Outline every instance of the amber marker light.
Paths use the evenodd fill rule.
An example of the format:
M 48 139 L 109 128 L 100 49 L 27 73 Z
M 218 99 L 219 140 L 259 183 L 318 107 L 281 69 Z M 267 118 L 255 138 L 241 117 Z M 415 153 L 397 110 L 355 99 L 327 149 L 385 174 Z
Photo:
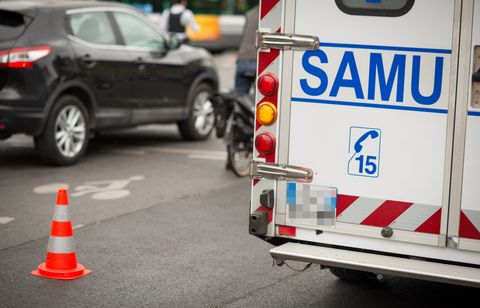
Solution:
M 277 118 L 277 110 L 276 106 L 269 102 L 263 102 L 258 105 L 256 112 L 257 121 L 262 125 L 268 126 L 273 124 L 276 120 Z

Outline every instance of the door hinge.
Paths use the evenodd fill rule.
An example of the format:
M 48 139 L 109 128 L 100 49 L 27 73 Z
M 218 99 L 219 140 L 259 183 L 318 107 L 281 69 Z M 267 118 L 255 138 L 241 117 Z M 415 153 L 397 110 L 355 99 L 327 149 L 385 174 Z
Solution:
M 313 178 L 313 171 L 310 169 L 301 167 L 285 165 L 283 164 L 265 163 L 252 160 L 250 164 L 250 174 L 251 178 L 264 178 L 280 180 L 291 180 L 301 182 L 311 182 Z
M 319 38 L 315 36 L 294 34 L 288 33 L 271 33 L 260 30 L 257 30 L 256 35 L 256 45 L 257 49 L 264 50 L 272 48 L 272 49 L 291 50 L 317 50 L 319 47 Z

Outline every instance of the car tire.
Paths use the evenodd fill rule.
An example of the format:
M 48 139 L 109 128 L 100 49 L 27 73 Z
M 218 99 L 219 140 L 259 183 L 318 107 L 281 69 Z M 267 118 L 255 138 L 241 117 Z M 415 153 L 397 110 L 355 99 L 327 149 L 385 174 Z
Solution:
M 244 177 L 249 175 L 250 169 L 250 162 L 252 158 L 251 152 L 245 150 L 237 152 L 234 151 L 233 147 L 229 145 L 227 148 L 227 166 L 239 177 Z M 245 155 L 241 158 L 236 155 Z
M 56 100 L 48 118 L 42 134 L 34 139 L 37 153 L 40 159 L 46 163 L 62 166 L 75 164 L 85 153 L 88 145 L 89 138 L 89 119 L 87 111 L 81 100 L 74 96 L 65 95 L 60 97 Z
M 354 282 L 362 282 L 371 281 L 375 280 L 375 275 L 371 273 L 362 271 L 334 267 L 330 267 L 329 269 L 331 273 L 342 280 Z
M 179 131 L 182 137 L 186 140 L 203 140 L 209 137 L 214 127 L 214 112 L 213 105 L 209 98 L 213 95 L 213 90 L 211 86 L 205 83 L 201 83 L 193 89 L 188 102 L 188 114 L 186 119 L 178 122 Z

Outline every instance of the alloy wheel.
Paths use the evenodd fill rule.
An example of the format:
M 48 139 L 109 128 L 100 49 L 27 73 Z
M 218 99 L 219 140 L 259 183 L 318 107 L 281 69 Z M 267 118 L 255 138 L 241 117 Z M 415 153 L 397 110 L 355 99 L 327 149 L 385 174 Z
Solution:
M 77 155 L 82 149 L 84 145 L 86 137 L 86 128 L 84 115 L 78 107 L 73 105 L 67 105 L 58 114 L 55 124 L 54 136 L 56 147 L 63 156 L 72 158 Z
M 204 135 L 210 132 L 213 127 L 214 123 L 214 112 L 213 105 L 210 99 L 210 93 L 207 91 L 202 91 L 197 94 L 193 106 L 193 122 L 196 130 L 199 134 Z

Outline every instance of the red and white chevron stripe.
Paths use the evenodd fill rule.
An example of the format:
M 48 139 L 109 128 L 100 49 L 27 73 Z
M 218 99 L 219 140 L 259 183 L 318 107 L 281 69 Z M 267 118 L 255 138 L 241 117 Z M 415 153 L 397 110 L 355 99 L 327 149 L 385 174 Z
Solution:
M 471 239 L 480 240 L 480 211 L 464 209 L 461 212 L 460 220 L 459 237 Z
M 337 197 L 337 222 L 356 224 L 368 226 L 383 227 L 390 227 L 394 229 L 435 234 L 440 234 L 441 216 L 441 207 L 439 206 L 392 200 L 386 200 L 339 194 Z
M 281 31 L 282 14 L 283 0 L 262 0 L 260 6 L 260 16 L 259 27 L 262 31 L 277 32 Z M 267 236 L 274 236 L 273 211 L 259 204 L 259 197 L 263 190 L 275 188 L 275 181 L 267 179 L 254 179 L 252 183 L 252 203 L 251 212 L 260 211 L 267 212 L 269 225 L 268 227 Z M 258 51 L 257 68 L 257 77 L 267 72 L 275 74 L 279 80 L 279 89 L 281 86 L 281 81 L 280 77 L 281 67 L 281 54 L 279 50 L 275 49 L 270 49 L 269 51 Z M 264 97 L 257 89 L 256 94 L 256 105 L 266 101 L 270 102 L 277 107 L 278 112 L 281 112 L 279 105 L 279 100 L 278 93 L 272 96 Z M 256 121 L 255 136 L 260 133 L 265 132 L 270 132 L 274 137 L 278 136 L 278 123 L 268 126 L 264 126 Z M 254 157 L 256 161 L 276 162 L 277 147 L 271 154 L 263 155 L 254 149 Z

